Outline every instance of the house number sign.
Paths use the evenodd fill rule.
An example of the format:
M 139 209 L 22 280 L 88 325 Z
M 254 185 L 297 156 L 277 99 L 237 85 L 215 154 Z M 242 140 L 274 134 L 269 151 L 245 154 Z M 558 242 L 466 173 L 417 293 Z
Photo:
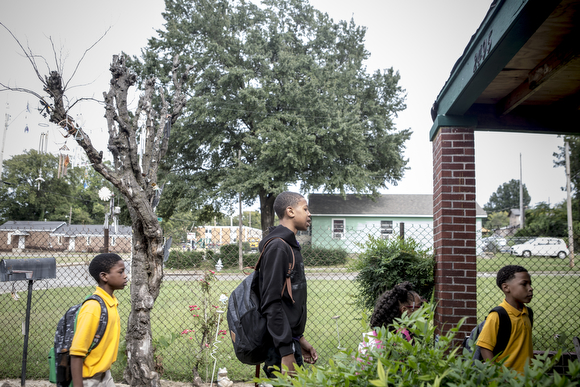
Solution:
M 485 59 L 489 54 L 491 50 L 492 44 L 492 38 L 491 38 L 493 30 L 490 30 L 488 37 L 483 39 L 482 43 L 480 44 L 479 49 L 475 52 L 474 57 L 474 61 L 473 74 L 478 69 Z

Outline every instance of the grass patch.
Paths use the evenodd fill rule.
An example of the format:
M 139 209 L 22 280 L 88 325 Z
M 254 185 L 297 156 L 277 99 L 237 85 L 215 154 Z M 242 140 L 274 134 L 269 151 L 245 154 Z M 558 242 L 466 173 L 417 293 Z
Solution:
M 368 330 L 361 325 L 362 312 L 355 307 L 352 296 L 355 292 L 355 284 L 351 279 L 321 280 L 308 280 L 308 319 L 305 336 L 319 352 L 320 364 L 325 364 L 338 350 L 337 321 L 340 338 L 340 347 L 355 348 L 361 339 L 361 333 Z M 535 311 L 535 320 L 533 336 L 535 350 L 557 350 L 558 346 L 553 337 L 555 333 L 567 336 L 566 348 L 571 351 L 571 338 L 580 334 L 577 323 L 580 319 L 580 294 L 579 277 L 552 273 L 551 264 L 562 260 L 542 258 L 530 258 L 524 266 L 531 270 L 535 297 L 530 305 Z M 95 290 L 93 286 L 85 287 L 34 290 L 32 296 L 32 307 L 27 369 L 27 377 L 31 379 L 48 379 L 47 353 L 53 342 L 57 322 L 69 307 L 80 302 Z M 199 293 L 198 281 L 184 277 L 164 281 L 151 316 L 151 322 L 154 338 L 167 337 L 192 327 L 193 317 L 187 306 L 200 303 L 194 296 Z M 0 378 L 20 378 L 23 346 L 22 324 L 26 311 L 26 292 L 19 292 L 20 300 L 14 300 L 10 294 L 0 294 L 0 319 L 3 323 L 0 345 L 3 349 L 0 355 Z M 157 351 L 158 361 L 163 368 L 163 379 L 191 382 L 195 343 L 186 336 L 180 336 L 172 344 Z M 229 377 L 234 380 L 252 380 L 255 367 L 240 364 L 233 354 L 231 342 L 228 336 L 222 336 L 216 353 L 219 367 L 227 367 Z M 482 321 L 487 312 L 502 301 L 502 294 L 495 284 L 495 275 L 478 277 L 478 320 Z M 120 302 L 119 308 L 122 324 L 121 337 L 123 341 L 130 310 L 130 293 L 128 288 L 115 293 Z M 214 283 L 213 291 L 217 298 L 222 293 L 230 294 L 241 278 L 234 280 L 221 280 Z M 116 381 L 120 383 L 125 363 L 122 352 L 112 370 Z M 212 374 L 213 360 L 208 358 L 204 378 Z M 493 271 L 511 262 L 504 261 L 494 268 L 480 269 L 480 271 Z M 228 329 L 224 315 L 219 329 Z M 479 260 L 478 264 L 487 263 L 494 260 Z M 538 260 L 540 266 L 531 265 L 534 259 Z
M 560 259 L 556 257 L 537 257 L 535 256 L 528 258 L 513 256 L 508 253 L 498 253 L 488 258 L 479 257 L 477 260 L 477 270 L 480 272 L 496 272 L 502 267 L 506 265 L 519 265 L 524 267 L 529 271 L 563 271 L 567 272 L 571 271 L 576 272 L 580 271 L 580 259 L 575 259 L 576 263 L 574 267 L 570 269 L 568 258 L 564 259 Z

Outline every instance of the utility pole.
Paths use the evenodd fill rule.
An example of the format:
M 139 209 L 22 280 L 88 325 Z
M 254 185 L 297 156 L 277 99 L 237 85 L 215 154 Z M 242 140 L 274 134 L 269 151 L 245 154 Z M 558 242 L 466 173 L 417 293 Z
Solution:
M 238 194 L 239 204 L 239 236 L 238 240 L 239 248 L 239 269 L 242 270 L 243 268 L 243 253 L 242 232 L 243 227 L 242 218 L 242 209 L 241 194 L 241 190 Z M 240 166 L 241 160 L 241 148 L 238 152 L 238 167 Z
M 519 194 L 520 204 L 520 229 L 522 229 L 525 227 L 524 222 L 525 222 L 525 218 L 523 202 L 523 193 L 522 172 L 522 167 L 521 152 L 520 155 L 520 184 L 519 188 L 520 188 Z
M 0 180 L 2 179 L 3 165 L 3 157 L 6 139 L 6 134 L 8 129 L 10 116 L 8 112 L 9 106 L 8 102 L 6 105 L 5 122 L 5 130 L 3 131 L 3 135 L 2 146 L 0 154 Z
M 568 236 L 568 242 L 570 254 L 569 255 L 569 265 L 571 268 L 575 266 L 574 261 L 574 247 L 573 224 L 572 213 L 571 190 L 570 163 L 569 156 L 569 145 L 568 141 L 565 141 L 565 154 L 566 176 L 567 200 L 567 214 Z

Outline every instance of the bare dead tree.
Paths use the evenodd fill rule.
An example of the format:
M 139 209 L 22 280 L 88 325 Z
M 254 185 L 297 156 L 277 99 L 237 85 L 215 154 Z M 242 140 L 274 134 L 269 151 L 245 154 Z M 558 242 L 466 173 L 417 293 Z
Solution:
M 137 109 L 132 113 L 128 106 L 128 91 L 135 84 L 138 77 L 127 68 L 124 56 L 114 56 L 110 66 L 111 78 L 109 91 L 104 93 L 105 114 L 109 136 L 108 147 L 114 158 L 112 167 L 103 162 L 103 152 L 96 149 L 92 144 L 89 136 L 68 114 L 69 108 L 66 96 L 68 81 L 64 81 L 60 65 L 56 66 L 59 71 L 51 71 L 43 78 L 36 62 L 36 58 L 30 49 L 25 49 L 12 34 L 30 62 L 43 86 L 43 91 L 49 95 L 47 99 L 32 90 L 13 88 L 0 83 L 4 90 L 21 91 L 35 95 L 45 107 L 50 117 L 50 121 L 58 125 L 83 148 L 94 169 L 115 186 L 121 193 L 128 207 L 132 222 L 133 236 L 133 251 L 131 293 L 131 308 L 126 337 L 128 365 L 123 376 L 131 386 L 160 386 L 153 357 L 150 313 L 158 296 L 163 276 L 163 263 L 164 241 L 161 228 L 154 210 L 159 200 L 160 190 L 156 180 L 160 161 L 167 152 L 171 126 L 182 113 L 186 100 L 182 87 L 187 78 L 190 68 L 181 66 L 178 57 L 174 57 L 172 75 L 173 90 L 171 103 L 167 100 L 163 88 L 157 87 L 154 79 L 146 79 L 144 92 L 140 97 Z M 144 132 L 145 150 L 141 160 L 139 159 L 137 135 Z M 154 108 L 153 97 L 159 97 L 161 101 L 160 112 Z M 145 123 L 143 127 L 138 126 L 140 121 Z

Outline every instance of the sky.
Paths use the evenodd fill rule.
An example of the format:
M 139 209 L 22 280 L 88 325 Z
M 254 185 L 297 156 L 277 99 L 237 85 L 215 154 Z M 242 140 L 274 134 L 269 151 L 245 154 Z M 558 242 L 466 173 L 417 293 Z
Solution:
M 406 144 L 405 156 L 409 161 L 405 176 L 398 184 L 380 192 L 396 194 L 432 194 L 432 145 L 428 136 L 432 125 L 430 109 L 450 74 L 452 68 L 487 13 L 491 0 L 421 0 L 411 1 L 389 0 L 310 0 L 311 4 L 337 21 L 354 19 L 355 24 L 367 27 L 365 46 L 371 55 L 366 64 L 369 72 L 393 67 L 401 75 L 400 86 L 407 91 L 407 108 L 395 120 L 397 129 L 410 129 L 414 133 Z M 65 80 L 72 78 L 69 84 L 72 98 L 88 97 L 102 100 L 102 93 L 108 90 L 111 56 L 123 52 L 138 56 L 141 49 L 163 24 L 164 1 L 158 0 L 102 0 L 98 1 L 62 0 L 55 2 L 32 0 L 0 1 L 0 20 L 24 45 L 43 57 L 38 59 L 39 69 L 46 70 L 45 59 L 53 70 L 56 56 L 64 65 Z M 553 168 L 554 154 L 563 143 L 562 138 L 551 135 L 500 133 L 478 131 L 475 136 L 476 178 L 476 200 L 482 207 L 502 184 L 520 177 L 520 154 L 523 181 L 531 197 L 531 205 L 541 202 L 556 204 L 566 199 L 564 167 Z M 64 138 L 61 131 L 38 113 L 38 101 L 32 96 L 24 93 L 0 92 L 0 115 L 9 114 L 8 127 L 4 132 L 6 139 L 1 144 L 4 160 L 27 149 L 40 149 L 42 133 L 48 133 L 48 151 L 57 155 L 65 145 L 75 161 L 81 163 L 80 150 L 70 138 Z M 0 81 L 11 86 L 32 89 L 42 94 L 39 80 L 11 35 L 0 26 L 2 57 L 0 61 Z M 96 147 L 106 153 L 107 129 L 102 105 L 93 101 L 83 101 L 75 105 L 70 114 L 84 126 Z

